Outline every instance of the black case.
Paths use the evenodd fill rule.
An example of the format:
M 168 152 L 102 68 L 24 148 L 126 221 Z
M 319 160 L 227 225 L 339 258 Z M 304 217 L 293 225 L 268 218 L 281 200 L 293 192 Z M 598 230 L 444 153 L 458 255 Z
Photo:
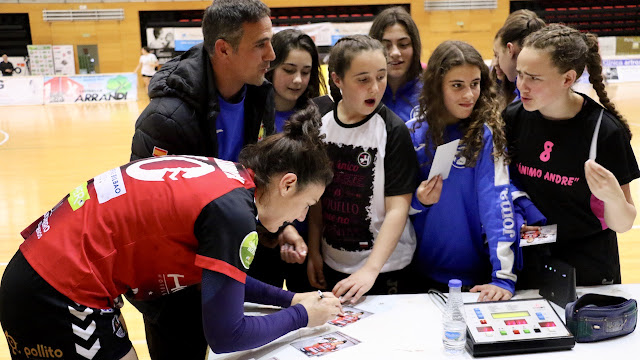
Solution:
M 556 259 L 547 259 L 542 265 L 540 272 L 542 278 L 540 285 L 539 294 L 549 301 L 553 302 L 564 309 L 568 303 L 576 301 L 577 297 L 576 292 L 576 281 L 575 268 L 564 262 Z

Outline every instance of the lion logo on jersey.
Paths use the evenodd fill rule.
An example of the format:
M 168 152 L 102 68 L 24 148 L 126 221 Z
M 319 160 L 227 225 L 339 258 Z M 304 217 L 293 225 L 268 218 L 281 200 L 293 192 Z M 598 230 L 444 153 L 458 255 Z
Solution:
M 200 160 L 207 160 L 207 157 L 193 156 L 163 156 L 143 160 L 135 162 L 126 168 L 126 173 L 132 178 L 143 181 L 165 181 L 165 179 L 178 180 L 178 176 L 185 179 L 201 177 L 215 171 L 215 166 Z
M 256 231 L 253 231 L 246 235 L 241 244 L 239 253 L 241 262 L 245 269 L 248 269 L 254 258 L 257 247 L 258 241 L 258 235 Z

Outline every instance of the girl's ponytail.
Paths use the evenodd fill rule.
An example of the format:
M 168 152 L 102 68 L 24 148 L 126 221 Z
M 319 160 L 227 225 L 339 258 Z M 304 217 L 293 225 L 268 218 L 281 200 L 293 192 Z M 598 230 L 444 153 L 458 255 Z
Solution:
M 330 160 L 326 152 L 323 140 L 324 136 L 320 132 L 321 120 L 319 112 L 313 103 L 309 103 L 307 107 L 293 114 L 289 120 L 285 122 L 283 132 L 270 136 L 255 144 L 248 145 L 240 152 L 239 161 L 243 166 L 252 170 L 255 174 L 254 181 L 257 187 L 265 188 L 274 175 L 285 173 L 293 173 L 297 175 L 298 181 L 298 191 L 311 183 L 319 183 L 325 186 L 331 182 L 333 178 Z

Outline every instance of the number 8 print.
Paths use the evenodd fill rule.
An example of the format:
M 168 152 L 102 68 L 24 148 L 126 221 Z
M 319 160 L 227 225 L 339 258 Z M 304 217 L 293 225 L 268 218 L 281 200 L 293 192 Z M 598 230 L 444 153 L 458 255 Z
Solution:
M 551 155 L 552 147 L 555 145 L 550 141 L 546 141 L 544 144 L 544 150 L 540 155 L 540 160 L 544 162 L 550 161 L 549 160 Z

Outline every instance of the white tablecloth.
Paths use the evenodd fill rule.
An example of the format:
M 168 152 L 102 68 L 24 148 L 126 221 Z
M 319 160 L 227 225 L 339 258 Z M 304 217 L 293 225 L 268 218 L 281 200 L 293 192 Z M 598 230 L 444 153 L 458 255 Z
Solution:
M 331 332 L 338 331 L 360 340 L 362 343 L 320 357 L 324 360 L 384 359 L 389 360 L 420 359 L 474 359 L 468 352 L 454 357 L 444 354 L 441 338 L 442 328 L 440 306 L 429 294 L 410 295 L 369 296 L 355 307 L 376 313 L 343 328 L 327 325 L 311 329 L 301 329 L 284 336 L 271 343 L 257 349 L 229 354 L 218 355 L 210 352 L 209 359 L 242 360 L 258 359 L 271 360 L 303 360 L 309 358 L 288 344 L 294 341 Z M 552 357 L 558 359 L 631 359 L 640 357 L 640 331 L 634 331 L 631 335 L 594 343 L 577 343 L 572 350 L 562 351 L 500 356 L 499 359 L 528 360 L 533 359 L 548 360 Z M 628 284 L 578 288 L 578 296 L 588 293 L 596 293 L 640 299 L 640 284 Z M 540 297 L 535 289 L 517 292 L 514 299 L 536 298 Z M 273 310 L 258 308 L 252 305 L 247 305 L 246 309 L 248 313 L 265 313 Z M 478 294 L 464 293 L 464 302 L 475 302 Z M 557 314 L 564 320 L 564 309 L 554 305 Z

